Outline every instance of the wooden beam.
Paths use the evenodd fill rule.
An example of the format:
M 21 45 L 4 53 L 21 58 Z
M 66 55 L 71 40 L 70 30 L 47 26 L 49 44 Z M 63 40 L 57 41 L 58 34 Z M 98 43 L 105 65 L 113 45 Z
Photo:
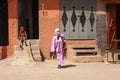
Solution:
M 114 3 L 112 4 L 116 3 L 120 3 L 120 0 L 104 0 L 106 4 L 109 4 Z

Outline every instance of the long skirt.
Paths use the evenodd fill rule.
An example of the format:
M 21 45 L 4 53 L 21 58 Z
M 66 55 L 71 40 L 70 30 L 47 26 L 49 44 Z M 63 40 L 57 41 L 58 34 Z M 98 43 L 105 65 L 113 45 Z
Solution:
M 58 65 L 60 65 L 64 64 L 63 58 L 63 54 L 61 53 L 56 53 Z

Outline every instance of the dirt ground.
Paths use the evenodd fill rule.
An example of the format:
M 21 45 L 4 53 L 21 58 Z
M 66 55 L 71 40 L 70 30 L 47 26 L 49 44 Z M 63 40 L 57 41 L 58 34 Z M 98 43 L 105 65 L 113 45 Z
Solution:
M 8 59 L 0 60 L 0 80 L 120 80 L 120 64 L 105 64 L 104 62 L 100 63 L 78 63 L 66 60 L 65 59 L 65 63 L 63 67 L 64 68 L 58 69 L 57 66 L 56 60 L 47 60 L 44 62 L 39 62 L 27 64 L 13 64 L 11 58 L 6 58 Z

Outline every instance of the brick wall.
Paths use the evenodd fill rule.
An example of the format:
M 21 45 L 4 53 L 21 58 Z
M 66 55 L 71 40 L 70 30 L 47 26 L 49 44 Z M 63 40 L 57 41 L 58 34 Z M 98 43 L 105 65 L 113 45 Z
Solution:
M 0 46 L 0 59 L 1 59 L 13 54 L 13 46 L 15 43 L 17 39 L 17 0 L 8 0 L 8 31 L 9 41 L 9 45 L 7 46 Z
M 50 53 L 49 55 L 49 53 L 52 37 L 54 34 L 54 29 L 57 27 L 59 27 L 59 0 L 51 0 L 53 1 L 49 0 L 39 0 L 39 26 L 40 32 L 39 30 L 40 42 L 40 48 L 42 52 L 46 58 L 49 58 Z M 44 10 L 42 10 L 42 4 L 44 4 Z

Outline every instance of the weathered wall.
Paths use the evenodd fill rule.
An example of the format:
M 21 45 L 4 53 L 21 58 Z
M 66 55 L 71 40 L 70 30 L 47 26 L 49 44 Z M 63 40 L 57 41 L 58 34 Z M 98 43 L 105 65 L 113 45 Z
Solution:
M 51 3 L 51 0 L 39 0 L 39 23 L 40 31 L 39 29 L 40 43 L 40 47 L 41 51 L 46 58 L 49 58 L 50 52 L 50 48 L 52 37 L 54 34 L 54 30 L 57 26 L 58 28 L 60 24 L 60 13 L 59 8 L 60 10 L 59 5 L 59 1 L 61 0 L 53 0 Z M 67 45 L 73 45 L 88 44 L 96 44 L 96 41 L 94 40 L 83 40 L 85 41 L 81 40 L 82 41 L 78 40 L 67 40 Z M 42 4 L 44 4 L 44 10 L 42 10 Z M 53 3 L 54 1 L 54 5 Z
M 9 41 L 9 45 L 7 46 L 0 46 L 0 59 L 4 58 L 12 54 L 13 54 L 13 46 L 15 43 L 17 39 L 17 0 L 8 0 L 8 29 Z
M 105 50 L 106 40 L 106 6 L 104 2 L 102 1 L 104 0 L 97 0 L 97 27 L 96 25 L 97 29 L 96 27 L 97 36 L 96 34 L 97 38 L 97 42 L 98 48 L 102 50 L 103 52 Z
M 8 55 L 11 55 L 13 52 L 13 47 L 14 45 L 17 41 L 18 35 L 18 31 L 17 33 L 18 28 L 17 15 L 17 0 L 7 0 L 9 1 L 8 8 L 8 16 L 9 20 L 8 18 L 9 26 L 8 24 L 9 30 L 9 42 L 8 51 Z
M 39 24 L 40 32 L 39 30 L 40 42 L 40 47 L 41 51 L 47 59 L 48 57 L 49 59 L 49 54 L 51 53 L 49 53 L 52 37 L 54 34 L 54 29 L 57 27 L 59 27 L 59 0 L 51 0 L 53 1 L 49 0 L 39 0 Z M 40 10 L 42 9 L 42 4 L 44 4 L 44 10 Z

